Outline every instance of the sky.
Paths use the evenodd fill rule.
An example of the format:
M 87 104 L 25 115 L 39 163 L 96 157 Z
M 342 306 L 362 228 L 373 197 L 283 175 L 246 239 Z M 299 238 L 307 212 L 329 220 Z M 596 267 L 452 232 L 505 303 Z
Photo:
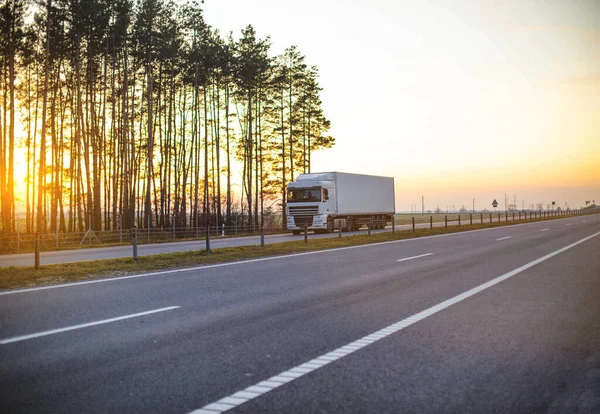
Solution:
M 555 202 L 560 206 L 580 207 L 588 200 L 600 201 L 600 0 L 493 1 L 479 0 L 426 1 L 280 0 L 204 0 L 205 20 L 224 35 L 231 31 L 238 37 L 241 29 L 251 23 L 261 39 L 270 35 L 273 55 L 281 53 L 286 47 L 297 45 L 309 64 L 319 67 L 324 112 L 332 124 L 331 134 L 337 139 L 334 148 L 313 154 L 313 171 L 341 171 L 395 177 L 397 211 L 420 210 L 423 195 L 425 210 L 461 208 L 489 208 L 495 198 L 503 209 L 505 195 L 520 207 Z

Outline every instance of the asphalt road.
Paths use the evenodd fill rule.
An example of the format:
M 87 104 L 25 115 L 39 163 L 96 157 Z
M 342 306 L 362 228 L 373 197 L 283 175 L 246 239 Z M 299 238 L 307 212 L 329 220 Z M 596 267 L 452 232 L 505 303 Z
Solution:
M 132 257 L 132 246 L 115 246 L 109 247 L 81 248 L 83 249 L 57 251 L 41 252 L 40 257 L 40 264 L 57 264 Z M 205 239 L 191 241 L 149 244 L 138 244 L 138 256 L 144 256 L 165 253 L 192 251 L 205 249 Z M 241 237 L 211 238 L 211 249 L 252 245 L 260 245 L 260 236 L 245 236 Z M 20 254 L 0 255 L 0 267 L 21 266 L 34 266 L 34 253 L 24 253 Z M 265 244 L 288 241 L 301 240 L 304 235 L 281 234 L 265 235 Z M 326 234 L 316 234 L 309 232 L 309 239 L 316 238 L 339 237 L 337 232 Z M 343 233 L 344 236 L 348 236 L 367 233 L 366 228 L 359 231 Z M 395 229 L 404 230 L 412 229 L 412 225 L 398 225 Z M 415 228 L 429 228 L 429 223 L 415 224 Z M 373 233 L 391 231 L 391 225 L 383 230 L 372 230 Z M 434 222 L 433 227 L 443 227 L 445 222 Z M 459 225 L 457 221 L 448 221 L 449 226 Z M 463 226 L 469 219 L 462 221 Z M 513 217 L 509 217 L 510 222 Z
M 0 412 L 137 412 L 212 413 L 227 410 L 240 413 L 325 412 L 600 412 L 600 217 L 587 216 L 291 256 L 90 283 L 81 283 L 47 289 L 32 289 L 0 293 Z

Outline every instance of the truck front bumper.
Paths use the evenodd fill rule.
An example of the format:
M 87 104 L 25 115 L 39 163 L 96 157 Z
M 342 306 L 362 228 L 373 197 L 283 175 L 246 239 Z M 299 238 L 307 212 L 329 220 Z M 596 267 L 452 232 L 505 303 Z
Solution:
M 318 229 L 327 229 L 327 215 L 317 215 L 313 216 L 311 221 L 309 217 L 299 217 L 297 223 L 294 216 L 287 216 L 287 228 L 290 230 L 300 230 L 304 229 L 304 224 L 307 223 L 307 229 L 311 230 Z

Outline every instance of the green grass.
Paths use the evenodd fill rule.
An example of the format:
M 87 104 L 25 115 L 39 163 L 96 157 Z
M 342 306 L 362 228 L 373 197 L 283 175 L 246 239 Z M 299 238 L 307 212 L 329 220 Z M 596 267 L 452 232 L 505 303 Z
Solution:
M 303 239 L 296 241 L 268 244 L 263 248 L 256 246 L 246 246 L 215 249 L 209 254 L 203 251 L 173 253 L 139 257 L 137 262 L 130 258 L 122 259 L 113 259 L 85 262 L 42 266 L 37 272 L 33 266 L 0 268 L 0 289 L 9 289 L 38 286 L 112 277 L 170 269 L 191 267 L 211 264 L 244 260 L 295 253 L 320 250 L 398 240 L 505 226 L 515 224 L 556 219 L 561 217 L 514 222 L 496 221 L 490 223 L 445 227 L 410 230 L 372 234 L 371 236 L 364 234 L 352 236 L 310 239 L 306 245 Z

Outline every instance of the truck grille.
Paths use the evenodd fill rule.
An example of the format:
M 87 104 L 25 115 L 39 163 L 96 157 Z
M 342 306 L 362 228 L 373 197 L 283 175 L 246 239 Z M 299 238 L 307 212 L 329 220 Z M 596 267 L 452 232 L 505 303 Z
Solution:
M 299 216 L 308 216 L 312 217 L 314 215 L 318 214 L 318 206 L 289 206 L 289 215 L 296 217 Z

